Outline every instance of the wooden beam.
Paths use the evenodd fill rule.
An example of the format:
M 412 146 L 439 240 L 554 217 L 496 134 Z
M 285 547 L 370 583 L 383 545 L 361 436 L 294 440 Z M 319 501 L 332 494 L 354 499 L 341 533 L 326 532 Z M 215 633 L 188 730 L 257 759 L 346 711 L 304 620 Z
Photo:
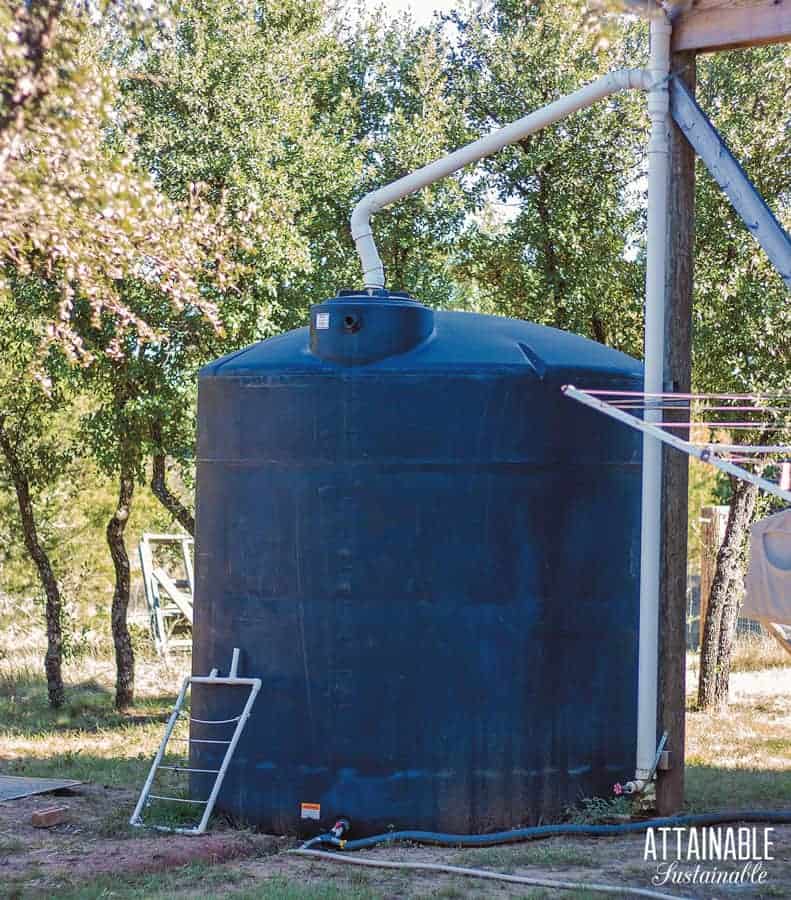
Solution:
M 686 612 L 688 501 L 688 456 L 665 446 L 663 452 L 661 585 L 659 619 L 659 733 L 668 732 L 667 748 L 670 752 L 670 769 L 657 772 L 656 803 L 659 815 L 669 815 L 682 809 L 684 797 L 685 712 L 686 708 Z M 671 121 L 670 136 L 669 236 L 666 250 L 667 260 L 664 378 L 666 390 L 689 393 L 691 382 L 691 342 L 695 212 L 695 155 L 680 129 Z M 696 74 L 696 51 L 672 53 L 671 67 L 694 93 Z
M 691 4 L 680 4 L 673 28 L 673 49 L 677 51 L 690 50 L 711 51 L 791 41 L 791 0 L 694 0 Z

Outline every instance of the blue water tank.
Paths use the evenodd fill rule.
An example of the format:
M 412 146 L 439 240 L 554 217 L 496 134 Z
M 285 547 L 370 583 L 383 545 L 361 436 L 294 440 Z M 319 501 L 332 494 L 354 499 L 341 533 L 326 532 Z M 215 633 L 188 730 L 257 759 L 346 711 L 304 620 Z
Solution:
M 200 372 L 199 399 L 194 672 L 226 667 L 234 646 L 242 649 L 242 674 L 259 675 L 264 684 L 232 763 L 217 807 L 270 832 L 317 833 L 345 814 L 358 836 L 400 827 L 473 833 L 551 820 L 582 796 L 609 795 L 613 781 L 632 774 L 635 755 L 641 441 L 638 434 L 561 395 L 562 384 L 639 391 L 643 372 L 638 361 L 579 336 L 517 320 L 458 312 L 435 312 L 402 294 L 350 292 L 311 308 L 310 326 L 266 340 L 208 365 Z M 199 719 L 227 718 L 239 705 L 238 689 L 196 689 L 192 714 Z M 217 769 L 224 747 L 195 743 L 193 763 Z M 216 726 L 194 725 L 193 737 L 217 737 Z M 196 797 L 207 786 L 195 780 Z

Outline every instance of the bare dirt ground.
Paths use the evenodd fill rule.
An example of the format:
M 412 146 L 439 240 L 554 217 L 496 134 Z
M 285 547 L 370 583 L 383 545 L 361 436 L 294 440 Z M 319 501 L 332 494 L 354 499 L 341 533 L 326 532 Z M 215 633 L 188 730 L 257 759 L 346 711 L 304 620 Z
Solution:
M 130 837 L 104 837 L 95 825 L 109 805 L 127 812 L 135 799 L 131 792 L 88 785 L 71 796 L 38 796 L 0 804 L 0 897 L 178 896 L 233 897 L 457 897 L 461 898 L 545 896 L 543 889 L 451 875 L 366 869 L 296 857 L 285 852 L 296 843 L 289 839 L 223 829 L 199 838 L 134 832 Z M 441 864 L 480 868 L 538 879 L 650 888 L 658 865 L 643 859 L 645 837 L 635 835 L 615 838 L 555 838 L 524 844 L 476 850 L 409 846 L 382 848 L 353 855 L 357 859 Z M 671 895 L 701 898 L 724 897 L 791 897 L 791 826 L 777 826 L 772 833 L 774 860 L 765 864 L 766 884 L 725 887 L 665 885 L 661 890 Z M 69 807 L 69 822 L 50 829 L 35 829 L 30 823 L 31 812 L 57 803 Z M 168 872 L 178 878 L 162 881 L 164 893 L 145 874 Z M 721 863 L 719 869 L 741 869 L 741 864 Z M 212 885 L 206 885 L 206 868 L 213 872 Z M 568 896 L 586 896 L 584 891 L 572 890 Z M 11 839 L 14 845 L 2 851 Z
M 200 838 L 139 831 L 126 826 L 142 777 L 162 729 L 159 699 L 151 699 L 150 715 L 116 722 L 107 714 L 91 729 L 73 727 L 77 718 L 59 730 L 44 733 L 39 718 L 26 724 L 24 684 L 14 683 L 17 729 L 3 734 L 0 720 L 0 764 L 11 774 L 59 774 L 87 781 L 69 796 L 44 795 L 0 803 L 0 898 L 204 898 L 227 897 L 263 900 L 329 900 L 375 898 L 575 897 L 604 896 L 576 888 L 567 892 L 445 874 L 355 867 L 289 855 L 287 850 L 297 845 L 293 839 L 232 830 L 222 820 L 213 825 L 211 834 Z M 734 673 L 731 709 L 716 716 L 690 711 L 688 718 L 688 802 L 692 810 L 791 808 L 791 667 Z M 791 826 L 777 826 L 772 833 L 774 859 L 764 863 L 766 882 L 734 885 L 651 885 L 658 864 L 643 859 L 645 838 L 641 835 L 612 838 L 558 838 L 477 850 L 396 845 L 352 855 L 354 859 L 440 864 L 478 868 L 539 879 L 659 890 L 681 898 L 791 897 Z M 68 807 L 68 821 L 50 829 L 33 828 L 31 813 L 55 804 Z M 740 870 L 743 864 L 731 861 L 703 866 L 728 871 Z M 680 866 L 694 870 L 694 861 Z

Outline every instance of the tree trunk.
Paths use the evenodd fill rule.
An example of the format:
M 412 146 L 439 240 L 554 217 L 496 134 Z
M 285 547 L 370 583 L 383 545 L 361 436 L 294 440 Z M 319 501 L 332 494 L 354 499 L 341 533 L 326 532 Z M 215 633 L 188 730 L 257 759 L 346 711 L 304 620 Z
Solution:
M 116 663 L 116 689 L 115 704 L 118 709 L 125 709 L 134 703 L 134 656 L 131 639 L 127 624 L 127 615 L 130 593 L 130 564 L 124 541 L 124 532 L 130 515 L 135 483 L 133 466 L 122 462 L 119 480 L 119 492 L 116 508 L 107 525 L 106 536 L 115 571 L 115 586 L 111 610 L 111 623 Z
M 731 580 L 727 598 L 722 612 L 714 690 L 714 702 L 717 707 L 722 709 L 727 707 L 729 694 L 729 679 L 731 666 L 733 642 L 735 638 L 738 615 L 741 604 L 739 579 L 735 578 Z
M 557 249 L 551 234 L 552 217 L 549 207 L 545 177 L 545 170 L 538 172 L 538 182 L 539 188 L 535 198 L 535 203 L 542 229 L 542 249 L 545 265 L 545 274 L 551 288 L 553 301 L 555 309 L 554 316 L 554 325 L 558 328 L 567 328 L 567 313 L 565 304 L 566 284 L 561 272 Z M 546 176 L 551 177 L 550 167 L 546 167 Z
M 4 422 L 0 418 L 0 448 L 6 460 L 16 493 L 26 550 L 36 566 L 45 595 L 45 606 L 47 633 L 47 648 L 44 661 L 50 707 L 57 708 L 63 704 L 65 695 L 62 674 L 62 604 L 60 592 L 49 558 L 38 537 L 29 483 L 15 446 L 4 427 Z
M 753 514 L 757 495 L 757 486 L 745 481 L 738 481 L 734 489 L 723 543 L 718 553 L 716 569 L 709 598 L 701 654 L 698 699 L 698 706 L 702 709 L 712 709 L 727 703 L 730 656 L 738 608 L 735 595 L 743 546 Z
M 723 612 L 718 651 L 718 662 L 715 681 L 715 703 L 721 707 L 727 707 L 733 644 L 735 639 L 738 616 L 741 605 L 740 580 L 738 576 L 743 567 L 742 562 L 749 526 L 753 518 L 758 492 L 757 486 L 746 482 L 739 482 L 739 489 L 745 493 L 742 533 L 739 538 L 736 576 L 731 580 L 730 588 Z
M 152 475 L 150 487 L 153 493 L 164 507 L 173 517 L 190 535 L 194 536 L 195 526 L 194 516 L 190 511 L 168 487 L 166 481 L 166 459 L 165 454 L 155 453 L 152 459 Z

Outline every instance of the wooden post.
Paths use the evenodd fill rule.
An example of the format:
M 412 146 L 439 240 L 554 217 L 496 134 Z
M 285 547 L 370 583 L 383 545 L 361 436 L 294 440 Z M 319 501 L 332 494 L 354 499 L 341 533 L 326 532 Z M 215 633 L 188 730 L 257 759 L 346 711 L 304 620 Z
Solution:
M 686 455 L 665 447 L 663 453 L 662 542 L 661 585 L 659 620 L 659 733 L 666 731 L 670 734 L 666 748 L 670 753 L 670 769 L 657 772 L 656 801 L 658 815 L 669 815 L 683 806 L 686 685 L 686 613 L 688 501 L 688 459 Z M 670 224 L 667 251 L 668 258 L 666 292 L 665 345 L 665 390 L 687 393 L 691 391 L 691 337 L 695 216 L 694 200 L 695 186 L 694 152 L 676 125 L 671 123 L 670 131 L 671 175 L 669 189 Z M 696 72 L 696 55 L 694 49 L 672 53 L 671 67 L 694 93 Z

